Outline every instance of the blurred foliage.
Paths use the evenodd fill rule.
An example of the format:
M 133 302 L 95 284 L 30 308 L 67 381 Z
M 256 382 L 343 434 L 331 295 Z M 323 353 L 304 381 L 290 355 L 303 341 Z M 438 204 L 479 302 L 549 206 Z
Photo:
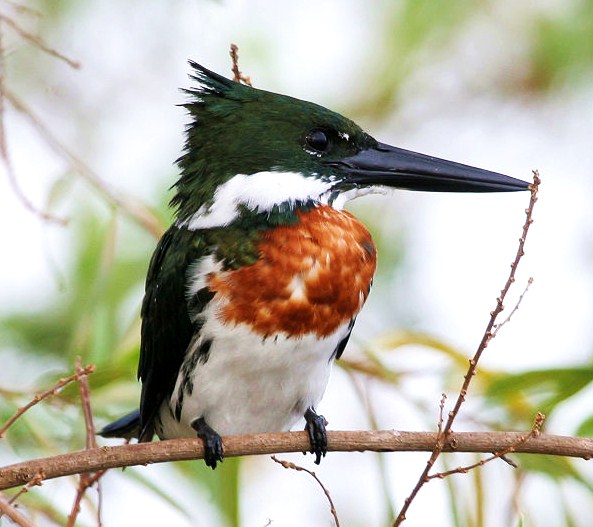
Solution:
M 154 239 L 136 225 L 114 213 L 107 215 L 88 208 L 79 214 L 73 234 L 74 258 L 66 272 L 64 292 L 49 305 L 33 312 L 11 314 L 0 321 L 0 330 L 4 344 L 19 349 L 19 353 L 35 355 L 41 359 L 49 355 L 58 357 L 63 365 L 63 371 L 42 376 L 39 382 L 39 392 L 49 387 L 71 370 L 77 356 L 97 366 L 96 372 L 89 377 L 94 414 L 99 426 L 138 405 L 139 393 L 136 372 L 139 349 L 139 306 L 148 262 L 155 243 Z M 81 411 L 77 383 L 72 383 L 56 396 L 42 403 L 23 415 L 9 431 L 4 442 L 18 457 L 42 456 L 80 449 L 85 444 L 83 417 Z M 207 494 L 231 525 L 239 525 L 238 484 L 239 460 L 229 459 L 214 473 L 203 464 L 177 463 L 178 472 L 186 481 L 187 485 Z M 32 399 L 32 393 L 0 389 L 0 421 L 5 422 L 21 405 Z M 134 473 L 137 480 L 157 495 L 182 510 L 181 505 L 158 485 Z M 38 501 L 33 493 L 28 493 L 21 501 L 34 509 L 40 506 L 51 507 L 51 503 Z M 55 516 L 62 519 L 64 513 L 56 509 Z
M 453 0 L 446 2 L 436 2 L 429 0 L 392 1 L 382 1 L 382 25 L 378 30 L 376 48 L 381 51 L 369 57 L 369 70 L 362 100 L 354 104 L 350 115 L 372 117 L 378 120 L 388 118 L 399 104 L 402 89 L 410 79 L 427 65 L 444 60 L 477 17 L 490 17 L 502 28 L 512 20 L 499 17 L 492 2 L 475 2 L 468 0 Z M 499 82 L 498 89 L 514 96 L 545 94 L 555 89 L 592 82 L 593 72 L 593 0 L 569 0 L 546 10 L 542 4 L 533 3 L 528 10 L 529 16 L 521 9 L 525 18 L 524 32 L 515 36 L 525 46 L 519 60 L 505 66 L 516 71 L 510 78 L 508 71 L 501 71 L 496 78 Z M 497 87 L 488 85 L 488 91 L 495 91 Z
M 435 2 L 431 0 L 406 0 L 408 1 L 383 2 L 383 25 L 379 28 L 377 48 L 383 51 L 372 58 L 372 70 L 363 101 L 354 108 L 352 114 L 371 116 L 377 119 L 391 115 L 393 107 L 397 105 L 399 95 L 402 87 L 410 75 L 419 69 L 423 62 L 423 55 L 428 52 L 437 53 L 439 49 L 443 49 L 455 38 L 462 24 L 480 8 L 480 4 L 469 0 L 453 0 L 446 2 Z
M 573 0 L 565 3 L 563 9 L 553 14 L 543 14 L 536 19 L 533 28 L 533 37 L 531 41 L 529 61 L 531 66 L 526 88 L 539 91 L 547 91 L 568 82 L 573 83 L 590 82 L 593 77 L 593 0 Z
M 529 431 L 538 412 L 544 413 L 549 423 L 569 403 L 593 385 L 593 368 L 589 363 L 576 366 L 527 371 L 518 373 L 492 370 L 481 364 L 471 386 L 471 410 L 466 403 L 454 429 L 467 426 L 471 429 L 489 429 L 501 431 Z M 467 370 L 469 353 L 458 350 L 430 335 L 407 331 L 396 331 L 372 341 L 364 351 L 364 360 L 341 360 L 342 367 L 375 382 L 385 383 L 408 404 L 414 406 L 434 422 L 427 421 L 427 426 L 434 429 L 437 416 L 437 402 L 415 389 L 414 378 L 419 380 L 427 374 L 420 369 L 410 369 L 407 354 L 426 353 L 436 359 L 436 367 L 429 375 L 440 380 L 443 392 L 454 399 L 449 400 L 445 408 L 451 408 Z M 518 464 L 513 494 L 521 507 L 519 523 L 530 517 L 536 509 L 531 510 L 529 502 L 522 502 L 520 497 L 531 481 L 544 479 L 549 483 L 567 491 L 555 493 L 564 517 L 564 525 L 584 525 L 579 511 L 573 509 L 573 494 L 569 489 L 576 484 L 590 494 L 588 509 L 593 502 L 593 480 L 582 464 L 568 458 L 539 455 L 513 454 Z M 479 470 L 471 472 L 474 478 L 469 497 L 467 482 L 456 476 L 447 478 L 453 524 L 457 526 L 477 526 L 488 525 L 488 520 L 480 504 L 487 500 L 491 492 L 478 474 Z M 444 456 L 440 459 L 442 471 L 471 464 L 486 456 L 473 456 L 473 461 L 466 456 Z M 593 414 L 581 416 L 582 421 L 572 433 L 576 435 L 591 436 L 593 428 Z M 374 425 L 374 419 L 369 417 L 369 424 Z M 419 363 L 426 365 L 426 361 L 418 359 Z M 389 427 L 389 423 L 383 423 L 383 427 Z
M 138 405 L 139 386 L 135 379 L 139 344 L 139 310 L 145 273 L 155 242 L 151 235 L 122 217 L 121 211 L 100 204 L 101 192 L 95 188 L 93 200 L 83 199 L 84 207 L 73 207 L 69 264 L 56 281 L 63 282 L 62 291 L 46 305 L 32 306 L 28 313 L 11 313 L 0 320 L 1 351 L 18 350 L 19 358 L 39 364 L 35 386 L 0 387 L 0 421 L 5 421 L 36 392 L 44 390 L 73 370 L 75 356 L 97 365 L 97 372 L 90 377 L 93 410 L 99 426 Z M 348 113 L 375 116 L 390 115 L 409 76 L 418 71 L 432 58 L 452 49 L 458 35 L 478 15 L 492 9 L 488 2 L 412 0 L 375 1 L 382 11 L 376 46 L 383 51 L 369 58 L 369 80 L 363 103 Z M 434 428 L 436 403 L 414 388 L 417 382 L 430 374 L 447 394 L 456 394 L 467 367 L 468 354 L 424 333 L 396 330 L 364 345 L 361 356 L 340 363 L 356 382 L 385 386 L 426 417 L 427 427 Z M 521 372 L 495 371 L 482 367 L 472 383 L 472 406 L 462 418 L 474 428 L 530 430 L 535 412 L 543 411 L 550 421 L 564 407 L 588 389 L 593 377 L 593 365 L 577 365 Z M 521 70 L 528 72 L 523 83 L 516 86 L 517 94 L 547 92 L 567 83 L 590 81 L 593 62 L 593 0 L 569 1 L 555 11 L 533 11 Z M 72 385 L 22 416 L 1 442 L 4 459 L 16 459 L 80 449 L 84 444 L 84 430 L 77 385 Z M 571 493 L 562 489 L 575 485 L 593 495 L 593 482 L 577 464 L 568 459 L 520 455 L 515 494 L 520 505 L 514 525 L 529 525 L 531 503 L 521 501 L 522 491 L 533 479 L 543 479 L 558 489 L 557 498 L 566 525 L 586 525 L 570 505 Z M 213 473 L 200 463 L 177 463 L 175 468 L 185 487 L 207 495 L 227 525 L 239 525 L 240 484 L 240 460 L 228 460 Z M 474 471 L 470 493 L 463 478 L 447 478 L 452 523 L 461 526 L 487 525 L 483 504 L 488 498 L 488 485 L 480 471 Z M 24 507 L 35 512 L 40 524 L 65 525 L 65 511 L 36 491 L 19 498 Z M 74 20 L 82 3 L 71 0 L 37 0 L 34 6 L 43 14 L 41 25 L 57 24 L 62 20 Z M 393 269 L 406 257 L 403 239 L 385 241 L 378 233 L 382 267 Z M 160 498 L 191 515 L 172 493 L 134 469 L 125 474 Z M 435 366 L 429 373 L 410 366 L 409 353 L 427 355 Z M 76 191 L 57 180 L 49 200 L 51 207 Z M 580 416 L 574 434 L 593 435 L 593 413 Z M 369 402 L 369 426 L 389 426 Z M 35 67 L 26 66 L 14 70 L 25 76 Z M 445 470 L 454 458 L 442 457 Z M 163 199 L 161 214 L 168 215 Z M 23 379 L 31 376 L 23 366 Z M 373 221 L 373 210 L 366 214 Z
M 489 377 L 485 392 L 486 400 L 493 406 L 501 405 L 509 410 L 507 426 L 511 426 L 524 424 L 524 416 L 529 412 L 540 411 L 549 417 L 560 404 L 574 396 L 587 387 L 593 380 L 593 369 L 589 364 L 577 367 L 536 370 L 519 373 L 498 373 Z

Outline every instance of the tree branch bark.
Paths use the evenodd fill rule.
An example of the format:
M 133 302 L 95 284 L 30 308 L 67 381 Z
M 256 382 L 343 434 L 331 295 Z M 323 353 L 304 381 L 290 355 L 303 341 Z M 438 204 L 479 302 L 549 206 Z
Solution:
M 204 453 L 202 441 L 197 439 L 179 439 L 156 442 L 90 449 L 18 463 L 0 469 L 0 491 L 25 484 L 42 471 L 45 480 L 71 475 L 113 468 L 173 461 L 201 459 Z M 593 458 L 593 439 L 543 434 L 525 439 L 531 432 L 451 432 L 442 451 L 449 452 L 473 452 L 494 453 L 509 449 L 518 453 L 545 454 L 583 458 L 587 460 Z M 437 432 L 417 432 L 386 430 L 382 431 L 328 431 L 328 451 L 354 452 L 373 451 L 378 452 L 433 451 L 437 440 Z M 307 432 L 283 432 L 248 435 L 227 436 L 223 438 L 225 457 L 307 451 L 310 447 Z

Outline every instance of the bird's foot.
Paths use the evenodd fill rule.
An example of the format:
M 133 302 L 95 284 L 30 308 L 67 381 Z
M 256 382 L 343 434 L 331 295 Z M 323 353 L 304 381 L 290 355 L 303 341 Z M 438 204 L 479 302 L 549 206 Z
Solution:
M 191 425 L 197 433 L 197 436 L 203 441 L 204 447 L 204 460 L 207 466 L 208 466 L 215 470 L 218 461 L 223 462 L 223 448 L 221 436 L 213 429 L 208 425 L 203 417 L 201 417 L 192 421 Z
M 327 451 L 327 440 L 326 425 L 328 424 L 326 420 L 322 415 L 318 415 L 312 407 L 307 409 L 304 415 L 306 422 L 305 430 L 308 432 L 311 446 L 311 453 L 315 454 L 315 464 L 320 464 L 321 457 L 326 455 Z

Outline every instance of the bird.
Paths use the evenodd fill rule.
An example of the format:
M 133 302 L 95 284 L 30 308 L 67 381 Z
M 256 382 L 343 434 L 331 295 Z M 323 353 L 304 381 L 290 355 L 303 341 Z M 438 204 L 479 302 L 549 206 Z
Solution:
M 366 226 L 343 208 L 347 201 L 363 195 L 397 189 L 443 192 L 501 192 L 529 190 L 529 183 L 502 174 L 406 150 L 377 141 L 353 121 L 320 105 L 256 88 L 228 79 L 190 60 L 192 86 L 183 90 L 187 99 L 182 105 L 188 114 L 184 148 L 177 162 L 181 175 L 173 187 L 174 222 L 158 242 L 149 265 L 141 311 L 141 338 L 138 374 L 141 385 L 140 408 L 104 427 L 100 434 L 106 437 L 137 437 L 139 441 L 198 436 L 204 443 L 204 462 L 213 469 L 225 458 L 221 435 L 288 431 L 304 418 L 315 464 L 327 453 L 327 420 L 315 410 L 324 395 L 334 361 L 342 357 L 357 317 L 370 292 L 377 261 L 376 247 Z

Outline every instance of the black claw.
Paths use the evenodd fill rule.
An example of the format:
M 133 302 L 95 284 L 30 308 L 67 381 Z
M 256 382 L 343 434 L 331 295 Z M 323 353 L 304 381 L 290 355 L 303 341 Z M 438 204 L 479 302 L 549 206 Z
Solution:
M 208 466 L 215 470 L 218 461 L 223 462 L 223 448 L 221 436 L 213 429 L 208 425 L 203 417 L 202 417 L 193 421 L 191 425 L 196 431 L 198 437 L 204 442 L 204 460 L 207 466 Z
M 315 464 L 320 464 L 321 457 L 326 455 L 327 451 L 327 436 L 326 429 L 327 421 L 322 415 L 318 415 L 313 408 L 308 408 L 304 415 L 306 422 L 305 430 L 308 432 L 311 448 L 310 452 L 315 454 Z

